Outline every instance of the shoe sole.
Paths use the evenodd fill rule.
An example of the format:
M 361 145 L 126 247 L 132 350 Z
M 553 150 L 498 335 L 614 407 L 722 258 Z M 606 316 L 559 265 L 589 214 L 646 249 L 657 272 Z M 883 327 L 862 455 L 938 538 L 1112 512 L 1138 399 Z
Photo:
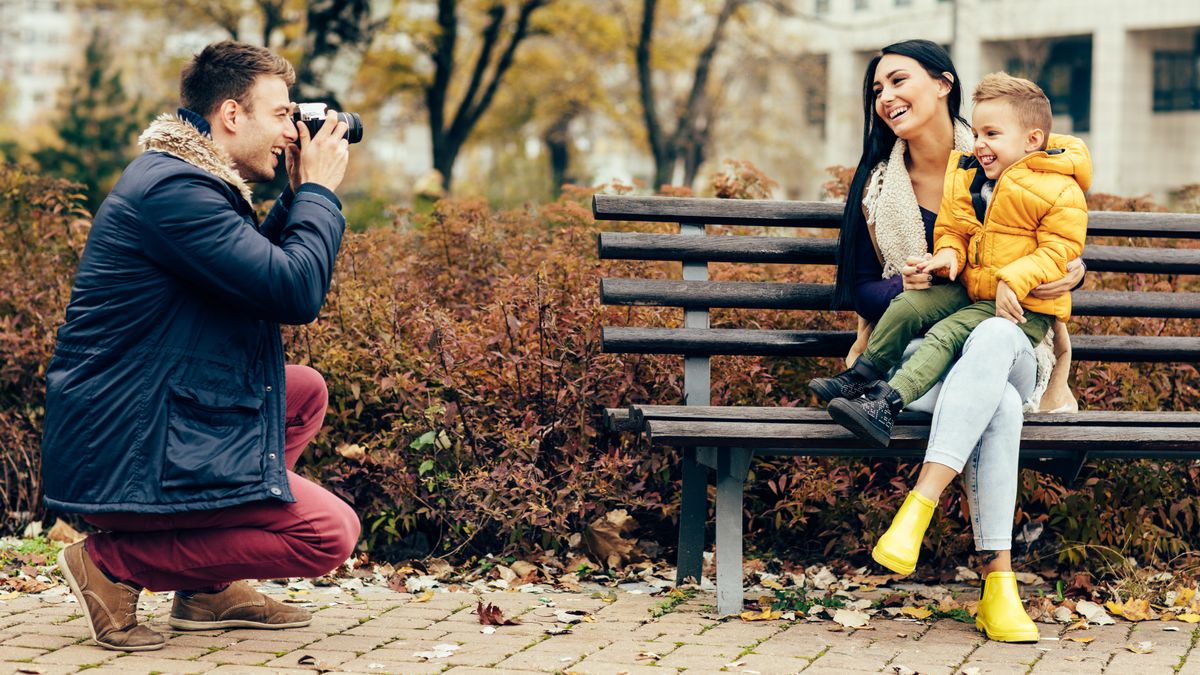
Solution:
M 990 640 L 1011 643 L 1027 643 L 1040 641 L 1040 633 L 1019 633 L 1005 634 L 997 632 L 995 633 L 987 629 L 985 624 L 977 620 L 975 625 L 977 629 L 984 633 Z
M 81 611 L 87 620 L 93 641 L 98 645 L 109 650 L 130 652 L 141 651 L 150 651 L 162 649 L 165 645 L 165 641 L 158 644 L 130 647 L 114 645 L 99 640 L 85 598 L 77 581 L 72 573 L 66 560 L 66 546 L 58 554 L 56 562 L 79 604 Z
M 884 434 L 878 431 L 862 413 L 859 409 L 846 399 L 835 399 L 828 405 L 828 411 L 831 417 L 842 426 L 853 433 L 860 439 L 866 441 L 876 448 L 886 448 L 890 443 L 890 434 Z
M 181 630 L 204 630 L 234 628 L 242 628 L 274 630 L 303 627 L 311 624 L 312 619 L 288 623 L 270 624 L 245 620 L 200 621 L 171 618 L 167 621 L 171 627 Z
M 823 402 L 827 403 L 841 396 L 840 389 L 830 384 L 827 378 L 815 378 L 808 383 L 809 390 L 813 393 Z
M 915 565 L 907 566 L 896 559 L 888 555 L 877 547 L 872 549 L 872 559 L 882 566 L 898 574 L 905 576 L 910 575 L 915 569 Z

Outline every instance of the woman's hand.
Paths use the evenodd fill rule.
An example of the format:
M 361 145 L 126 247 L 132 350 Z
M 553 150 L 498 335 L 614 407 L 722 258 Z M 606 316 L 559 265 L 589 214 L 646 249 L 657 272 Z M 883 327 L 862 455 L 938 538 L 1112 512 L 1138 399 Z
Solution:
M 1067 263 L 1067 272 L 1061 279 L 1043 284 L 1033 289 L 1029 294 L 1037 299 L 1052 300 L 1070 292 L 1083 279 L 1086 269 L 1081 258 L 1077 258 Z
M 873 324 L 866 321 L 862 316 L 858 316 L 857 335 L 846 358 L 846 368 L 852 367 L 857 358 L 865 352 L 873 328 Z
M 928 260 L 932 257 L 928 252 L 923 257 L 911 256 L 907 258 L 905 266 L 901 268 L 900 272 L 904 291 L 928 289 L 931 285 L 932 281 L 932 275 L 928 273 L 920 271 L 917 266 L 924 261 Z

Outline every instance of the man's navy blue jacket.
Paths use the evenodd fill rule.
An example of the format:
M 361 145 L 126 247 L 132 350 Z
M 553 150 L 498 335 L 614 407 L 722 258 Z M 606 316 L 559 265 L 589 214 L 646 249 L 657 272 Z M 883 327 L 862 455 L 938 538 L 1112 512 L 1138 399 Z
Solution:
M 234 170 L 227 155 L 209 137 L 204 119 L 183 109 L 179 117 L 163 114 L 140 138 L 146 152 L 130 164 L 96 214 L 74 282 L 70 303 L 48 371 L 42 472 L 46 505 L 62 511 L 163 513 L 211 509 L 264 499 L 292 501 L 284 464 L 285 386 L 280 323 L 303 324 L 315 319 L 327 293 L 345 225 L 338 198 L 324 187 L 305 183 L 294 196 L 287 190 L 260 226 L 251 205 L 249 189 Z

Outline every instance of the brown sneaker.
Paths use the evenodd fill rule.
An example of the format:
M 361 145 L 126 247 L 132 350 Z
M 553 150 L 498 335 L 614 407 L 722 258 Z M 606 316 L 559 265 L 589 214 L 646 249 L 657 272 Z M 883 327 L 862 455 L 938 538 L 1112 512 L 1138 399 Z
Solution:
M 89 623 L 94 641 L 104 648 L 121 651 L 145 651 L 161 649 L 166 642 L 163 636 L 147 627 L 137 623 L 136 610 L 141 588 L 130 584 L 112 582 L 93 562 L 81 541 L 63 548 L 57 558 L 57 565 L 68 583 Z
M 303 609 L 288 606 L 254 590 L 244 580 L 230 584 L 225 590 L 215 593 L 195 593 L 185 596 L 176 593 L 168 622 L 170 626 L 182 630 L 201 630 L 231 628 L 283 629 L 307 626 L 312 620 L 311 614 Z

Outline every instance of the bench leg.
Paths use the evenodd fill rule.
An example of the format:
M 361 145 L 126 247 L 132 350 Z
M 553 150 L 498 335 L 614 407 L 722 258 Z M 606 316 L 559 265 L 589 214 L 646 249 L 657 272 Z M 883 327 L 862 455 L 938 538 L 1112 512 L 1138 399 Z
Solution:
M 697 448 L 683 448 L 682 493 L 679 519 L 679 536 L 677 554 L 677 568 L 676 585 L 683 585 L 690 578 L 694 584 L 702 578 L 703 553 L 705 546 L 705 531 L 707 519 L 707 469 L 697 461 Z
M 716 526 L 717 610 L 720 615 L 739 614 L 743 609 L 743 580 L 742 551 L 743 519 L 743 490 L 752 450 L 732 448 L 719 450 L 717 478 L 716 513 Z

